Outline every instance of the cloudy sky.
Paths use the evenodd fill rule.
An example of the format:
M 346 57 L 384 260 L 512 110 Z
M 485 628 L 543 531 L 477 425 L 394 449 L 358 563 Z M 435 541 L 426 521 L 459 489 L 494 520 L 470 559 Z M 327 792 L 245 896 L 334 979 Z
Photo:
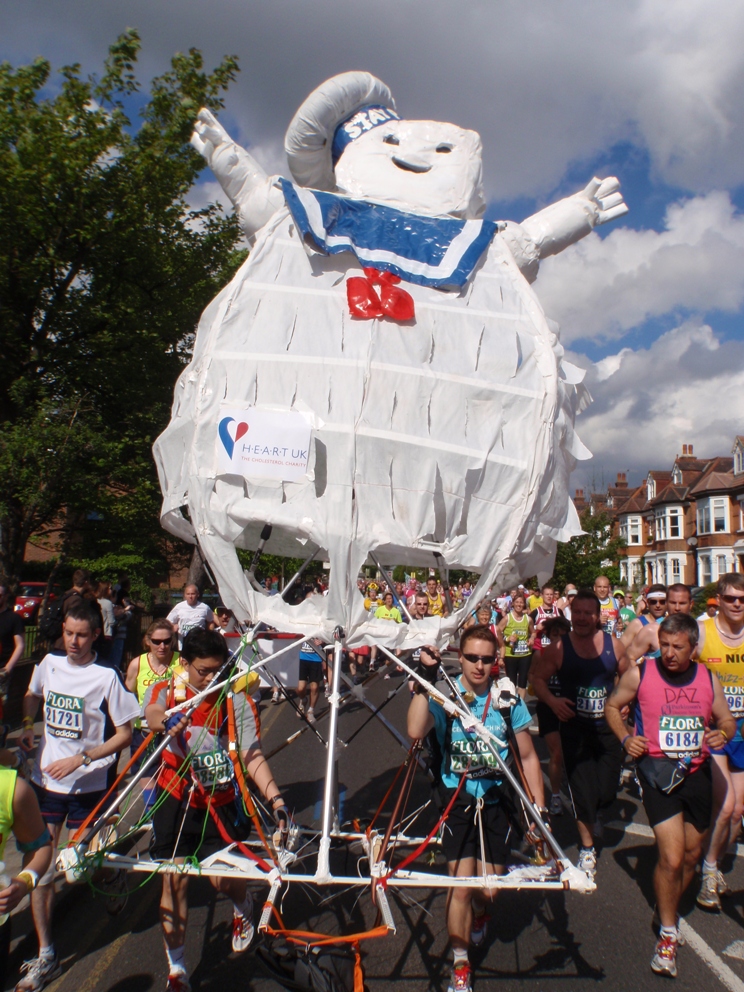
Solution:
M 536 209 L 584 186 L 593 175 L 618 175 L 631 212 L 544 265 L 535 286 L 548 314 L 560 324 L 562 340 L 573 361 L 584 367 L 595 402 L 579 419 L 580 434 L 596 456 L 577 472 L 576 485 L 607 484 L 620 469 L 636 484 L 650 467 L 668 468 L 683 443 L 693 443 L 698 456 L 729 454 L 735 433 L 744 433 L 744 51 L 744 5 L 736 0 L 529 0 L 377 0 L 210 0 L 0 0 L 0 58 L 19 65 L 43 54 L 56 66 L 78 61 L 86 71 L 99 71 L 108 44 L 127 26 L 137 27 L 142 37 L 141 77 L 162 71 L 175 51 L 198 46 L 212 66 L 225 54 L 237 54 L 243 71 L 227 96 L 224 124 L 271 171 L 287 172 L 281 145 L 286 125 L 305 96 L 328 76 L 351 69 L 366 69 L 390 84 L 403 117 L 451 121 L 482 133 L 489 217 L 521 220 Z M 207 171 L 199 197 L 214 195 L 216 186 Z

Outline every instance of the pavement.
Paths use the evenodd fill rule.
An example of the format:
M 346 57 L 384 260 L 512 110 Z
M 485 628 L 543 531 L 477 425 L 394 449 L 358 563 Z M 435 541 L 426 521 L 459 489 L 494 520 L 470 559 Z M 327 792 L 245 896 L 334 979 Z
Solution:
M 606 824 L 597 877 L 598 891 L 588 897 L 569 892 L 501 892 L 496 900 L 486 943 L 473 954 L 476 991 L 564 992 L 590 988 L 610 992 L 661 989 L 670 982 L 652 973 L 648 965 L 654 949 L 652 876 L 655 859 L 653 840 L 633 782 L 623 788 Z M 113 918 L 105 911 L 103 899 L 83 884 L 70 885 L 59 879 L 54 927 L 56 944 L 63 959 L 64 974 L 47 988 L 52 992 L 146 992 L 165 989 L 167 970 L 158 921 L 159 881 L 137 873 L 129 876 L 132 891 L 122 912 Z M 437 890 L 389 891 L 397 934 L 364 943 L 365 982 L 370 992 L 447 990 L 450 969 L 445 921 L 445 893 Z M 673 984 L 680 992 L 744 992 L 744 858 L 733 855 L 724 866 L 734 894 L 725 898 L 722 914 L 708 914 L 694 906 L 695 882 L 682 905 L 686 943 L 678 955 L 679 976 Z M 190 914 L 186 956 L 194 992 L 280 992 L 281 987 L 263 972 L 253 950 L 237 957 L 230 950 L 231 903 L 212 889 L 206 878 L 190 882 Z M 371 713 L 356 701 L 346 705 L 340 714 L 339 737 L 354 740 L 338 754 L 340 820 L 372 816 L 406 751 L 376 719 L 363 726 Z M 276 778 L 299 823 L 319 826 L 326 750 L 286 702 L 274 707 L 268 700 L 262 704 L 262 741 Z M 338 892 L 291 884 L 283 899 L 282 912 L 287 925 L 329 933 L 356 932 L 374 925 L 375 913 L 367 887 Z M 10 974 L 16 977 L 21 961 L 36 954 L 29 909 L 23 905 L 14 913 Z M 553 820 L 556 837 L 573 860 L 577 854 L 575 828 L 569 811 Z M 397 729 L 404 731 L 409 692 L 404 684 L 382 712 Z M 399 677 L 384 681 L 378 677 L 367 687 L 368 697 L 378 706 L 402 683 Z M 334 871 L 356 874 L 358 855 L 345 848 L 333 852 Z M 412 808 L 429 798 L 429 784 L 419 775 L 411 795 Z M 320 701 L 318 729 L 323 735 L 326 723 Z M 434 816 L 422 815 L 421 828 L 433 826 Z M 538 737 L 534 738 L 545 767 L 547 756 Z M 301 735 L 285 747 L 282 743 L 301 729 Z M 14 851 L 8 844 L 8 864 L 12 870 Z

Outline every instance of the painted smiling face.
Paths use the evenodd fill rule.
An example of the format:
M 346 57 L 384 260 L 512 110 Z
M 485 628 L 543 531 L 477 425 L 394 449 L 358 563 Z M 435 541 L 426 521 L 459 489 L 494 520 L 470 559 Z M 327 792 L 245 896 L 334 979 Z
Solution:
M 432 121 L 389 120 L 385 125 L 373 128 L 347 145 L 336 166 L 335 173 L 338 190 L 357 199 L 365 199 L 383 203 L 408 211 L 434 216 L 447 215 L 462 218 L 478 218 L 486 208 L 482 184 L 482 146 L 480 137 L 476 132 L 462 129 L 452 124 Z

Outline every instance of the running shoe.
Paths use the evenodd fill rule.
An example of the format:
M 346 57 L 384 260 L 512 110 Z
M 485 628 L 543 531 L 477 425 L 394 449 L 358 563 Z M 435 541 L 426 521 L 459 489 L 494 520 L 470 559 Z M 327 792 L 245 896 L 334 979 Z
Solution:
M 255 931 L 251 912 L 246 915 L 241 915 L 235 912 L 233 917 L 232 940 L 232 950 L 237 953 L 241 953 L 247 950 L 250 946 L 254 938 Z
M 306 718 L 309 724 L 316 724 L 316 719 L 313 707 L 308 707 L 306 714 Z
M 665 975 L 674 978 L 677 976 L 677 966 L 676 962 L 678 945 L 676 939 L 664 936 L 660 938 L 657 943 L 654 955 L 651 962 L 651 968 L 656 974 Z
M 452 968 L 450 984 L 448 988 L 448 992 L 472 992 L 472 983 L 471 981 L 472 973 L 470 965 L 467 961 Z
M 485 938 L 488 926 L 490 916 L 485 912 L 478 915 L 474 915 L 471 924 L 470 943 L 474 946 L 480 946 L 483 942 Z
M 585 872 L 591 881 L 594 881 L 596 873 L 597 858 L 594 848 L 588 849 L 582 848 L 579 853 L 578 866 L 579 870 Z
M 281 695 L 279 690 L 275 689 L 272 694 L 272 704 L 279 704 L 281 701 Z
M 721 871 L 717 869 L 712 872 L 704 871 L 702 875 L 701 887 L 696 900 L 698 906 L 707 910 L 717 912 L 721 911 L 721 906 L 720 895 L 727 894 L 730 890 Z
M 297 707 L 297 718 L 302 719 L 305 714 L 305 706 L 306 704 L 304 699 L 299 699 Z
M 113 870 L 111 877 L 102 880 L 100 884 L 101 890 L 105 897 L 106 901 L 105 903 L 107 912 L 113 916 L 117 915 L 123 910 L 127 903 L 129 893 L 127 883 L 127 873 L 125 869 Z
M 59 958 L 56 954 L 52 959 L 39 957 L 24 962 L 21 967 L 21 972 L 26 975 L 15 985 L 15 992 L 39 992 L 62 974 L 62 970 Z
M 169 974 L 166 987 L 166 992 L 191 992 L 191 986 L 186 971 L 178 970 Z
M 556 794 L 552 794 L 550 799 L 549 808 L 549 812 L 551 816 L 559 816 L 563 814 L 564 810 L 563 803 L 560 795 Z

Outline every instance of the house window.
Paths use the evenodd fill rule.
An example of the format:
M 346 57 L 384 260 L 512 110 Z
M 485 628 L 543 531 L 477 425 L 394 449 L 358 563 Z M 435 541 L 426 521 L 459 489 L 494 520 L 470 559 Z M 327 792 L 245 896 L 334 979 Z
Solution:
M 682 474 L 680 469 L 675 465 L 672 475 L 672 481 L 674 485 L 682 485 Z
M 727 572 L 727 555 L 717 555 L 716 559 L 717 569 L 717 578 L 719 578 Z
M 680 511 L 674 507 L 669 510 L 669 538 L 679 538 L 681 535 L 681 518 Z
M 641 518 L 637 516 L 628 517 L 628 543 L 632 545 L 641 545 Z
M 657 541 L 661 541 L 666 540 L 667 536 L 666 517 L 664 509 L 660 511 L 656 511 L 655 518 L 655 532 Z
M 673 558 L 671 561 L 671 574 L 672 582 L 675 583 L 681 582 L 681 560 L 678 558 Z
M 712 498 L 702 501 L 698 504 L 697 519 L 698 531 L 703 534 L 712 533 L 724 533 L 728 531 L 728 498 Z
M 656 493 L 655 490 L 655 483 L 652 477 L 647 477 L 647 498 L 649 501 L 655 498 Z
M 744 472 L 744 451 L 740 445 L 735 450 L 735 462 L 734 473 L 737 475 Z
M 708 555 L 699 555 L 700 581 L 700 585 L 706 585 L 712 581 L 711 566 L 711 557 Z

